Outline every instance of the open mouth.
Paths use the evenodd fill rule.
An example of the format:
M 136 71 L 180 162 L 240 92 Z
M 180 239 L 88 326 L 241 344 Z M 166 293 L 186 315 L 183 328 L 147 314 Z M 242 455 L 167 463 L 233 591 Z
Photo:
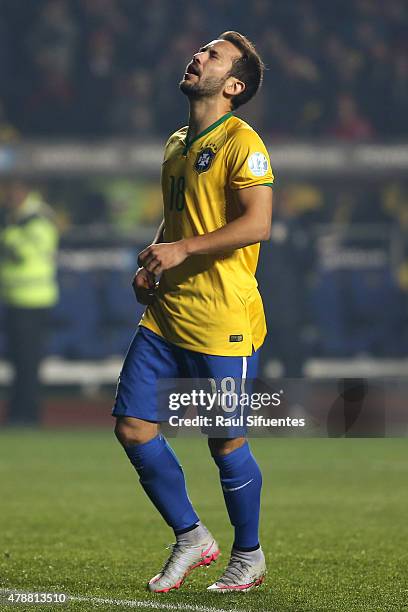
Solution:
M 194 75 L 199 76 L 199 72 L 197 68 L 193 65 L 195 64 L 191 64 L 187 67 L 186 72 L 186 74 L 190 74 Z

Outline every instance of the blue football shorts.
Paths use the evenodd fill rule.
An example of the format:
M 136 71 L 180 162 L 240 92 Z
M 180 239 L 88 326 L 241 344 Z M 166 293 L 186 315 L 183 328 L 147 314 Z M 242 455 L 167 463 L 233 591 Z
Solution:
M 178 347 L 143 326 L 139 326 L 127 352 L 119 378 L 114 406 L 112 415 L 133 417 L 152 422 L 161 422 L 169 419 L 163 418 L 163 411 L 158 400 L 158 388 L 160 379 L 211 379 L 218 381 L 230 377 L 239 381 L 256 378 L 258 369 L 259 351 L 254 351 L 251 356 L 222 356 L 205 354 Z M 233 434 L 225 437 L 235 437 Z

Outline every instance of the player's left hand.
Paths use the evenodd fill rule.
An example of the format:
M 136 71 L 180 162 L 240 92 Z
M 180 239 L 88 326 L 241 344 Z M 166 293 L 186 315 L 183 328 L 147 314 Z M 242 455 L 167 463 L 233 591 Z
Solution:
M 138 264 L 146 269 L 153 274 L 158 275 L 164 271 L 175 267 L 182 263 L 188 256 L 185 239 L 180 241 L 169 243 L 160 243 L 151 245 L 142 251 L 138 257 Z

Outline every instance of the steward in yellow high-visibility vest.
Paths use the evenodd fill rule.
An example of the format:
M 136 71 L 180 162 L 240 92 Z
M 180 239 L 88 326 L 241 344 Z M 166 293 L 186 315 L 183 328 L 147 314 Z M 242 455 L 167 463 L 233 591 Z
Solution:
M 6 214 L 3 227 L 0 231 L 0 299 L 5 304 L 24 308 L 51 307 L 57 302 L 58 294 L 58 289 L 56 281 L 56 254 L 58 242 L 58 232 L 52 217 L 52 211 L 40 198 L 37 193 L 29 193 L 19 207 L 10 211 Z
M 58 301 L 58 287 L 56 279 L 58 233 L 51 208 L 22 181 L 16 180 L 8 185 L 2 199 L 0 231 L 0 297 L 5 313 L 5 323 L 4 330 L 7 342 L 7 356 L 14 369 L 14 374 L 9 411 L 9 421 L 14 424 L 29 425 L 38 424 L 40 417 L 40 394 L 39 365 L 45 349 L 48 326 L 48 317 L 50 309 Z

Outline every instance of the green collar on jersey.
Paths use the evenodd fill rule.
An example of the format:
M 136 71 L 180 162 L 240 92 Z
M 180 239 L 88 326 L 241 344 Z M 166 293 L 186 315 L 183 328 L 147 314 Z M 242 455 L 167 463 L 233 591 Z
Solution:
M 216 128 L 225 121 L 233 115 L 232 110 L 221 117 L 215 122 L 209 126 L 189 142 L 189 133 L 190 129 L 188 129 L 186 137 L 185 146 L 183 151 L 183 155 L 186 155 L 193 143 Z

